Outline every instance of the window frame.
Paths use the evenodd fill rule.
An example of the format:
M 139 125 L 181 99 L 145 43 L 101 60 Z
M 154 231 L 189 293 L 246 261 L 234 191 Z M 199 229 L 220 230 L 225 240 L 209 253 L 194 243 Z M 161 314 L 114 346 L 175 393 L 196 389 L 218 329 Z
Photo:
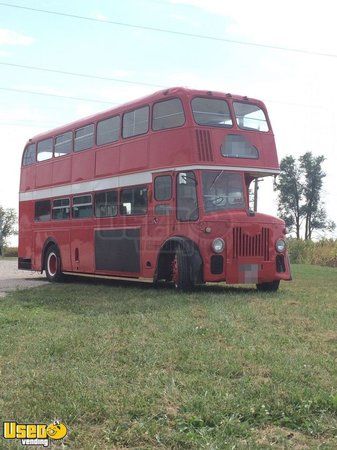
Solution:
M 34 206 L 34 222 L 39 223 L 49 222 L 51 220 L 52 214 L 52 203 L 51 199 L 39 199 L 35 201 Z M 38 203 L 43 203 L 41 202 L 49 203 L 49 218 L 42 220 L 38 219 L 37 215 L 36 214 L 36 207 Z
M 95 145 L 95 131 L 96 131 L 94 122 L 87 124 L 73 130 L 73 153 L 80 153 L 80 152 L 92 149 Z M 92 127 L 93 131 L 92 136 L 92 145 L 89 147 L 77 150 L 76 149 L 76 134 L 77 132 L 86 128 L 88 127 Z
M 119 214 L 119 205 L 120 207 L 119 198 L 119 190 L 115 188 L 116 189 L 110 189 L 102 191 L 96 192 L 94 193 L 93 210 L 94 208 L 93 215 L 94 217 L 98 219 L 112 218 L 118 216 Z M 116 197 L 117 200 L 115 205 L 117 209 L 116 210 L 116 214 L 114 215 L 98 216 L 96 213 L 96 196 L 102 194 L 107 194 L 111 192 L 115 192 L 117 194 Z
M 220 147 L 220 153 L 223 158 L 230 158 L 238 160 L 239 159 L 256 160 L 260 159 L 260 152 L 258 148 L 254 145 L 249 142 L 249 141 L 244 135 L 235 133 L 228 133 Z M 242 139 L 242 143 L 248 144 L 250 147 L 256 151 L 256 155 L 255 157 L 245 156 L 235 156 L 224 154 L 224 150 L 228 142 L 230 138 L 231 140 L 233 136 L 237 137 Z
M 255 132 L 264 133 L 268 133 L 272 131 L 267 112 L 264 108 L 256 103 L 247 101 L 237 100 L 233 99 L 232 105 L 234 117 L 235 117 L 235 123 L 238 129 L 249 132 L 252 132 L 257 133 Z M 263 130 L 253 129 L 249 127 L 243 127 L 239 125 L 238 120 L 235 109 L 235 103 L 237 103 L 256 106 L 257 107 L 263 112 L 265 118 L 265 122 L 268 128 L 268 130 L 264 131 Z
M 197 172 L 193 170 L 189 170 L 185 171 L 179 170 L 181 171 L 177 172 L 176 179 L 176 196 L 175 194 L 176 200 L 176 217 L 177 221 L 182 222 L 196 222 L 199 220 L 200 216 L 200 208 L 197 188 L 199 184 L 198 175 L 197 177 Z M 197 217 L 194 219 L 188 219 L 184 220 L 180 218 L 179 217 L 178 199 L 179 197 L 179 174 L 182 173 L 188 173 L 191 172 L 194 174 L 195 182 L 195 191 L 197 206 L 196 208 L 197 212 Z
M 201 201 L 203 206 L 204 214 L 208 216 L 209 215 L 226 212 L 240 211 L 247 210 L 247 205 L 249 200 L 247 196 L 247 191 L 244 173 L 240 171 L 218 169 L 215 167 L 211 169 L 203 169 L 200 174 L 201 182 Z M 222 172 L 227 175 L 236 175 L 241 178 L 242 186 L 242 193 L 243 205 L 242 207 L 226 208 L 220 208 L 210 209 L 206 208 L 204 190 L 204 175 L 207 172 L 216 172 L 220 173 Z
M 71 206 L 70 197 L 61 197 L 59 198 L 53 198 L 51 204 L 51 220 L 57 220 L 55 221 L 64 220 L 69 220 L 71 217 Z M 57 218 L 53 217 L 53 211 L 55 210 L 66 209 L 64 208 L 69 208 L 69 212 L 68 217 L 64 218 Z M 54 206 L 54 202 L 59 201 L 61 200 L 68 200 L 68 205 L 66 206 Z
M 93 197 L 92 193 L 85 193 L 83 194 L 77 194 L 72 197 L 71 202 L 71 218 L 77 220 L 81 219 L 83 220 L 87 219 L 91 219 L 95 217 L 94 214 L 94 210 Z M 75 217 L 74 213 L 73 212 L 74 207 L 83 206 L 88 206 L 90 205 L 91 206 L 92 212 L 90 216 L 82 217 Z M 75 204 L 74 206 L 74 199 L 82 197 L 87 197 L 85 196 L 90 196 L 91 200 L 91 203 L 85 203 Z
M 120 113 L 117 114 L 104 118 L 101 119 L 96 122 L 95 127 L 95 145 L 98 147 L 107 146 L 105 145 L 113 144 L 121 140 L 121 126 L 122 122 L 121 115 Z M 101 122 L 107 121 L 118 117 L 119 118 L 119 122 L 118 137 L 116 140 L 100 144 L 98 142 L 98 127 Z
M 160 131 L 172 130 L 172 129 L 184 127 L 186 124 L 186 113 L 182 99 L 179 97 L 174 97 L 170 98 L 162 99 L 158 101 L 157 101 L 152 104 L 151 113 L 151 130 L 155 132 Z M 179 100 L 181 104 L 182 108 L 183 118 L 184 116 L 184 122 L 180 125 L 175 126 L 166 128 L 155 129 L 153 125 L 154 119 L 154 111 L 155 105 L 166 102 L 170 101 L 173 100 Z
M 34 141 L 34 143 L 29 143 L 25 146 L 22 157 L 22 162 L 21 166 L 24 167 L 30 166 L 37 163 L 37 145 Z M 34 155 L 35 157 L 33 162 L 26 164 L 24 163 L 25 159 L 25 155 L 27 151 L 29 146 L 34 146 Z
M 151 117 L 150 118 L 151 109 L 149 104 L 146 104 L 139 107 L 126 111 L 124 111 L 122 115 L 121 128 L 121 135 L 122 139 L 130 139 L 134 138 L 138 136 L 142 136 L 148 133 L 150 129 L 150 125 Z M 124 118 L 126 114 L 129 114 L 143 108 L 147 108 L 148 110 L 148 114 L 147 129 L 145 132 L 132 135 L 125 137 L 124 134 Z
M 159 202 L 163 202 L 172 200 L 173 192 L 173 184 L 172 175 L 166 174 L 164 175 L 157 175 L 154 179 L 153 185 L 154 197 L 155 201 Z M 162 199 L 158 199 L 156 195 L 156 183 L 159 178 L 170 178 L 170 197 L 168 198 Z
M 36 149 L 36 161 L 39 163 L 41 163 L 49 160 L 53 158 L 54 156 L 54 137 L 49 137 L 47 138 L 37 142 Z M 39 151 L 39 145 L 47 141 L 51 141 L 52 143 L 52 147 L 51 156 L 47 158 L 40 160 L 38 159 Z
M 149 202 L 148 198 L 149 186 L 146 184 L 140 184 L 142 185 L 125 186 L 119 189 L 119 215 L 125 217 L 145 216 L 148 214 L 149 210 Z M 123 214 L 122 209 L 122 195 L 123 191 L 127 190 L 131 190 L 133 189 L 138 189 L 138 190 L 142 189 L 146 189 L 146 208 L 145 212 L 133 214 Z
M 75 134 L 73 130 L 69 130 L 54 136 L 54 146 L 53 157 L 56 158 L 60 158 L 68 156 L 73 153 L 74 153 L 74 136 Z M 71 141 L 71 150 L 69 153 L 62 155 L 55 156 L 56 146 L 56 142 L 57 138 L 66 134 L 69 134 L 67 133 L 71 133 L 72 136 Z
M 231 109 L 231 103 L 227 101 L 228 100 L 223 98 L 210 96 L 196 95 L 190 101 L 190 106 L 192 115 L 192 119 L 194 123 L 198 126 L 225 129 L 232 129 L 236 123 L 236 116 L 234 121 L 233 119 L 233 113 Z M 217 125 L 201 124 L 196 121 L 194 114 L 193 106 L 192 104 L 193 100 L 197 99 L 198 98 L 209 100 L 217 100 L 224 101 L 227 105 L 229 113 L 230 118 L 233 124 L 229 125 Z

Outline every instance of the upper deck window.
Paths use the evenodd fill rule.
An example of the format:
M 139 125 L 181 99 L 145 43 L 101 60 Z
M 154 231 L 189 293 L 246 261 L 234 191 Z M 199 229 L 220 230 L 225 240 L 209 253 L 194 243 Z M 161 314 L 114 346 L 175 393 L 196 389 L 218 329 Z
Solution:
M 123 138 L 126 138 L 147 133 L 148 129 L 149 115 L 149 106 L 145 106 L 135 110 L 125 113 L 123 117 L 123 130 L 122 132 Z
M 269 131 L 269 129 L 265 114 L 257 105 L 239 102 L 233 102 L 234 111 L 235 111 L 237 125 L 242 129 L 265 132 Z
M 94 143 L 94 126 L 95 125 L 91 124 L 81 128 L 77 129 L 75 132 L 74 150 L 75 152 L 85 150 L 90 148 L 93 147 Z
M 57 157 L 66 155 L 72 152 L 73 142 L 73 133 L 71 132 L 67 132 L 65 133 L 60 135 L 56 137 L 55 142 L 54 156 Z
M 53 154 L 53 139 L 51 138 L 45 140 L 38 143 L 37 150 L 37 160 L 40 161 L 48 160 L 48 159 L 52 158 Z
M 120 121 L 120 116 L 115 116 L 102 121 L 98 122 L 97 127 L 97 145 L 103 145 L 112 142 L 118 141 L 119 137 Z
M 36 144 L 29 144 L 26 148 L 24 152 L 23 159 L 23 166 L 30 165 L 36 162 Z
M 195 122 L 200 125 L 222 127 L 232 127 L 232 121 L 228 105 L 226 101 L 218 99 L 197 97 L 193 99 L 191 103 Z
M 184 125 L 185 119 L 182 103 L 180 99 L 176 98 L 177 99 L 171 99 L 166 101 L 162 101 L 154 104 L 153 109 L 153 118 L 152 127 L 154 131 L 178 127 Z

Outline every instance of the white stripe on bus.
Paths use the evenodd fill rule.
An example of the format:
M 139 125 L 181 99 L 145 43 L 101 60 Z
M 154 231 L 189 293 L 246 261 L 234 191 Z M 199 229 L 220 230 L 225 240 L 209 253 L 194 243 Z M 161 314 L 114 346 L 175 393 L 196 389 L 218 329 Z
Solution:
M 275 175 L 279 174 L 279 170 L 275 169 L 269 169 L 246 167 L 215 166 L 209 165 L 192 165 L 190 166 L 185 166 L 161 169 L 124 175 L 115 176 L 107 178 L 97 179 L 85 182 L 81 182 L 33 190 L 25 192 L 20 192 L 19 197 L 20 201 L 28 201 L 49 198 L 54 198 L 63 196 L 94 192 L 117 188 L 151 183 L 153 174 L 164 172 L 183 171 L 205 169 L 216 170 L 239 171 L 247 172 L 259 176 Z

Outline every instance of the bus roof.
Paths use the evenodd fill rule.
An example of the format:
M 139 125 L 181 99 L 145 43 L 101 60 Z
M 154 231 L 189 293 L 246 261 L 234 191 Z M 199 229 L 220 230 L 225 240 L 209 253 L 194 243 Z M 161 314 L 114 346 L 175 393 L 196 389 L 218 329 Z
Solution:
M 69 131 L 79 128 L 88 124 L 96 122 L 105 118 L 125 112 L 139 107 L 143 105 L 150 104 L 163 99 L 176 96 L 183 98 L 190 99 L 196 96 L 203 96 L 221 98 L 250 103 L 251 102 L 265 109 L 264 103 L 260 100 L 244 96 L 234 95 L 227 93 L 216 91 L 191 89 L 183 87 L 173 87 L 171 88 L 163 89 L 152 94 L 114 107 L 92 115 L 88 116 L 39 134 L 29 139 L 29 143 L 35 142 Z

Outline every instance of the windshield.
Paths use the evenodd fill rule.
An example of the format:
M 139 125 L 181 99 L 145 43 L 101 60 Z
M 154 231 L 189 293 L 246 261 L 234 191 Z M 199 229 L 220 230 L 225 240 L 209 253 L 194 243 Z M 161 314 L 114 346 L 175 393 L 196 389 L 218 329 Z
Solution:
M 202 176 L 203 198 L 205 211 L 208 212 L 223 210 L 240 209 L 244 209 L 246 205 L 245 204 L 243 181 L 242 175 L 238 173 L 231 173 L 223 171 L 202 171 Z

